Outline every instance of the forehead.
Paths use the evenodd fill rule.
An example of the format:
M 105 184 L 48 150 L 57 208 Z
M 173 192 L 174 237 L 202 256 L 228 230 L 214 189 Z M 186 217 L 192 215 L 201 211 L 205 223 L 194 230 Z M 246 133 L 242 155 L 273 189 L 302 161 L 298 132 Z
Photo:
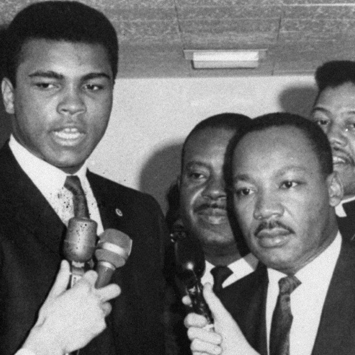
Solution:
M 190 162 L 191 160 L 202 159 L 210 160 L 214 159 L 212 158 L 220 160 L 223 164 L 224 155 L 228 144 L 235 132 L 224 128 L 207 128 L 193 134 L 189 139 L 185 146 L 184 159 L 184 163 Z
M 50 70 L 59 71 L 64 70 L 70 72 L 85 71 L 90 70 L 107 72 L 111 70 L 108 57 L 107 52 L 103 46 L 99 44 L 76 43 L 72 42 L 48 40 L 42 39 L 30 39 L 22 47 L 19 60 L 18 70 Z
M 250 133 L 243 137 L 237 145 L 233 155 L 233 173 L 238 174 L 245 170 L 252 172 L 260 176 L 265 173 L 271 174 L 278 173 L 292 169 L 298 169 L 309 173 L 320 172 L 320 166 L 319 161 L 308 139 L 301 130 L 295 127 L 287 126 L 281 127 L 273 127 L 260 131 Z
M 351 83 L 346 83 L 336 87 L 329 87 L 323 90 L 320 94 L 315 104 L 315 107 L 322 106 L 326 108 L 334 109 L 335 110 L 347 108 L 355 108 L 355 85 Z

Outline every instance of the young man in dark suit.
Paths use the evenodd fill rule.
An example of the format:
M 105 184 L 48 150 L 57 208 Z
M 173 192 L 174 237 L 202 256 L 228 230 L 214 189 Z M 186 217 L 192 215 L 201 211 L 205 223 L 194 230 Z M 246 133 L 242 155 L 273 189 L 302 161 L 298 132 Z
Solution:
M 337 173 L 333 172 L 332 153 L 327 137 L 315 124 L 301 117 L 285 113 L 277 113 L 256 118 L 235 140 L 231 147 L 230 163 L 232 170 L 228 180 L 232 190 L 235 212 L 250 250 L 263 263 L 256 271 L 230 287 L 224 289 L 219 297 L 237 322 L 238 326 L 227 317 L 220 317 L 224 310 L 211 303 L 216 321 L 215 329 L 222 337 L 199 328 L 206 323 L 203 318 L 193 315 L 186 319 L 186 326 L 192 326 L 189 332 L 194 350 L 205 351 L 212 354 L 221 353 L 225 355 L 235 353 L 243 346 L 243 354 L 267 354 L 314 355 L 349 354 L 355 352 L 355 247 L 342 239 L 337 224 L 335 208 L 342 198 L 342 188 Z M 231 326 L 234 331 L 234 336 L 227 332 Z M 206 296 L 210 302 L 212 294 L 207 291 Z M 243 335 L 252 348 L 247 348 Z
M 315 77 L 318 88 L 318 92 L 310 118 L 319 125 L 326 134 L 332 147 L 334 170 L 338 172 L 339 176 L 344 188 L 344 196 L 342 201 L 336 208 L 339 227 L 343 237 L 348 240 L 354 240 L 355 236 L 355 61 L 331 61 L 325 63 L 316 70 Z
M 12 354 L 19 348 L 36 319 L 37 313 L 53 282 L 63 256 L 63 242 L 68 221 L 75 214 L 73 194 L 67 183 L 75 180 L 81 186 L 87 201 L 89 217 L 98 223 L 98 234 L 109 228 L 120 230 L 133 240 L 132 252 L 125 266 L 114 273 L 112 281 L 121 287 L 121 295 L 113 301 L 111 314 L 107 319 L 108 328 L 82 350 L 80 354 L 164 354 L 164 331 L 162 321 L 164 282 L 162 273 L 165 231 L 161 210 L 153 198 L 108 180 L 87 170 L 86 161 L 103 136 L 110 117 L 118 57 L 117 35 L 112 25 L 103 14 L 81 3 L 68 1 L 52 1 L 32 4 L 18 13 L 7 29 L 6 75 L 2 82 L 2 94 L 6 111 L 12 115 L 12 135 L 0 152 L 0 312 L 0 354 Z

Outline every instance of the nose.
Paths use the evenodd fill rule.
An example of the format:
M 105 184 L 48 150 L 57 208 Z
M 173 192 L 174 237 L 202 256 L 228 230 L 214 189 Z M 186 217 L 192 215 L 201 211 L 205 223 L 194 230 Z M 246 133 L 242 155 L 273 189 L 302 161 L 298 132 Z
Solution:
M 282 203 L 274 193 L 270 193 L 263 191 L 264 192 L 259 192 L 257 198 L 254 210 L 254 215 L 253 213 L 255 219 L 263 220 L 267 220 L 273 217 L 278 217 L 282 216 L 284 212 L 284 208 Z
M 205 197 L 214 200 L 216 200 L 220 198 L 226 198 L 226 192 L 225 185 L 223 177 L 215 176 L 211 176 L 207 182 L 202 194 Z
M 66 89 L 63 93 L 63 95 L 58 105 L 58 112 L 62 114 L 68 115 L 72 117 L 82 113 L 86 111 L 85 103 L 83 99 L 79 88 L 71 87 Z
M 347 128 L 344 127 L 338 123 L 334 122 L 331 122 L 325 132 L 331 145 L 334 146 L 342 146 L 346 145 L 347 140 L 346 136 Z

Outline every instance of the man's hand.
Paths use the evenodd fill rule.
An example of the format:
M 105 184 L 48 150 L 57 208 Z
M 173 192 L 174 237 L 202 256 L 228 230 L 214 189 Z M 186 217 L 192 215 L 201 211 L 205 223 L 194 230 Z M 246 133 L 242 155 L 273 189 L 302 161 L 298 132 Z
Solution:
M 29 336 L 22 347 L 31 350 L 37 355 L 48 354 L 52 355 L 69 353 L 85 346 L 96 336 L 102 332 L 106 327 L 105 318 L 111 311 L 111 305 L 107 302 L 120 294 L 120 290 L 119 286 L 112 284 L 100 289 L 95 289 L 94 285 L 98 274 L 94 271 L 88 271 L 84 275 L 71 289 L 67 290 L 70 274 L 69 265 L 67 261 L 62 261 L 60 270 L 53 286 L 45 302 L 42 306 L 39 313 L 38 319 Z
M 239 327 L 232 317 L 223 306 L 221 302 L 213 292 L 210 284 L 206 284 L 203 291 L 204 297 L 212 313 L 214 321 L 214 331 L 203 328 L 207 326 L 207 320 L 202 316 L 191 312 L 185 319 L 185 325 L 188 329 L 188 336 L 191 341 L 191 349 L 194 355 L 239 355 L 256 355 L 258 354 L 249 344 L 245 338 Z M 186 304 L 189 304 L 189 299 L 185 297 L 182 301 Z

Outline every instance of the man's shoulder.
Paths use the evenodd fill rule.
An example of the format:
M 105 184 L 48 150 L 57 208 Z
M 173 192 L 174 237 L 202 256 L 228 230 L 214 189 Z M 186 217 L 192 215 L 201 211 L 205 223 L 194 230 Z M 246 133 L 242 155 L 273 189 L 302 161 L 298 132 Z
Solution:
M 147 194 L 113 181 L 97 174 L 90 172 L 88 172 L 87 176 L 94 194 L 97 199 L 98 195 L 106 203 L 113 203 L 117 204 L 126 210 L 130 211 L 136 215 L 143 213 L 153 214 L 157 213 L 162 214 L 161 209 L 158 203 L 153 196 Z
M 132 188 L 126 186 L 114 181 L 92 172 L 88 170 L 88 174 L 87 174 L 90 184 L 94 186 L 98 186 L 106 192 L 111 193 L 118 193 L 123 198 L 127 197 L 128 198 L 140 199 L 146 201 L 151 201 L 155 199 L 151 195 L 144 193 Z

